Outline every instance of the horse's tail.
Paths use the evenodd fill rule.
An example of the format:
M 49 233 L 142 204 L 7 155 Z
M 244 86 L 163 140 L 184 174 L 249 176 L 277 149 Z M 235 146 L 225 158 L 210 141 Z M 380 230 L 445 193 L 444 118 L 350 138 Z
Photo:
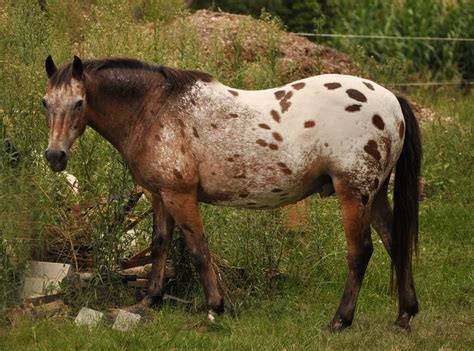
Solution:
M 404 97 L 396 96 L 399 102 L 403 113 L 405 124 L 405 136 L 402 151 L 396 165 L 394 191 L 393 229 L 392 240 L 392 283 L 393 281 L 393 267 L 396 271 L 398 291 L 399 296 L 403 296 L 402 291 L 406 286 L 408 277 L 406 273 L 411 271 L 412 258 L 413 250 L 417 254 L 418 238 L 419 183 L 422 153 L 420 131 L 415 115 L 408 101 Z M 412 306 L 417 310 L 418 306 Z M 418 311 L 413 311 L 414 315 Z M 404 133 L 401 129 L 400 133 Z

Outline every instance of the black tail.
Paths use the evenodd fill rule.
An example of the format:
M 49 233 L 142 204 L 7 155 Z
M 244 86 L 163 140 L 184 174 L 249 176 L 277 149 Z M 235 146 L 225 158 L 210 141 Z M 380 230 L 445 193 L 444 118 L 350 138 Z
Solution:
M 420 131 L 416 118 L 410 105 L 404 97 L 396 96 L 399 102 L 402 110 L 405 122 L 405 136 L 403 148 L 400 157 L 397 162 L 395 174 L 394 196 L 392 258 L 392 267 L 396 269 L 398 292 L 399 296 L 403 296 L 402 291 L 406 286 L 408 277 L 406 273 L 411 270 L 413 251 L 417 254 L 418 236 L 419 183 L 422 153 Z M 411 306 L 414 315 L 417 311 L 418 307 L 417 306 Z M 406 306 L 399 306 L 400 309 L 410 307 Z

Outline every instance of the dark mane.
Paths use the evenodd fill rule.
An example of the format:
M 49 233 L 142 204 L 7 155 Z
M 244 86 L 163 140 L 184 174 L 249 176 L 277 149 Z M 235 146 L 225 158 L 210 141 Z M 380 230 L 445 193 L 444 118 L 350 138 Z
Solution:
M 121 58 L 114 58 L 110 59 L 88 60 L 83 61 L 84 72 L 92 75 L 107 70 L 137 70 L 147 72 L 159 72 L 168 84 L 168 89 L 176 92 L 184 90 L 191 85 L 200 80 L 205 82 L 209 82 L 213 80 L 212 76 L 203 72 L 192 70 L 183 70 L 170 68 L 160 65 L 156 65 L 133 59 Z M 65 85 L 69 83 L 72 77 L 72 63 L 61 66 L 50 79 L 50 83 L 55 87 Z

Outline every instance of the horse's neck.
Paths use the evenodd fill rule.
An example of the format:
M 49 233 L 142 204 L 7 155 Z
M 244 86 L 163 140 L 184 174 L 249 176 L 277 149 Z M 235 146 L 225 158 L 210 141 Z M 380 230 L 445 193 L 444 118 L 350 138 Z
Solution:
M 135 101 L 126 100 L 124 101 L 112 101 L 109 97 L 96 92 L 90 100 L 90 105 L 88 116 L 88 125 L 96 131 L 112 144 L 117 150 L 123 154 L 131 140 L 142 116 L 144 104 L 141 100 Z

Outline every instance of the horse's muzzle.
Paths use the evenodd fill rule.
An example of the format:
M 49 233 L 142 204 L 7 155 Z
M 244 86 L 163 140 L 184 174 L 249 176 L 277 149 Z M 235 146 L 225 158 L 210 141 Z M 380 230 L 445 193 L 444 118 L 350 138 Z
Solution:
M 56 172 L 58 172 L 62 171 L 66 168 L 67 164 L 67 152 L 66 152 L 62 150 L 49 150 L 49 149 L 45 151 L 45 157 L 49 164 L 51 169 Z

